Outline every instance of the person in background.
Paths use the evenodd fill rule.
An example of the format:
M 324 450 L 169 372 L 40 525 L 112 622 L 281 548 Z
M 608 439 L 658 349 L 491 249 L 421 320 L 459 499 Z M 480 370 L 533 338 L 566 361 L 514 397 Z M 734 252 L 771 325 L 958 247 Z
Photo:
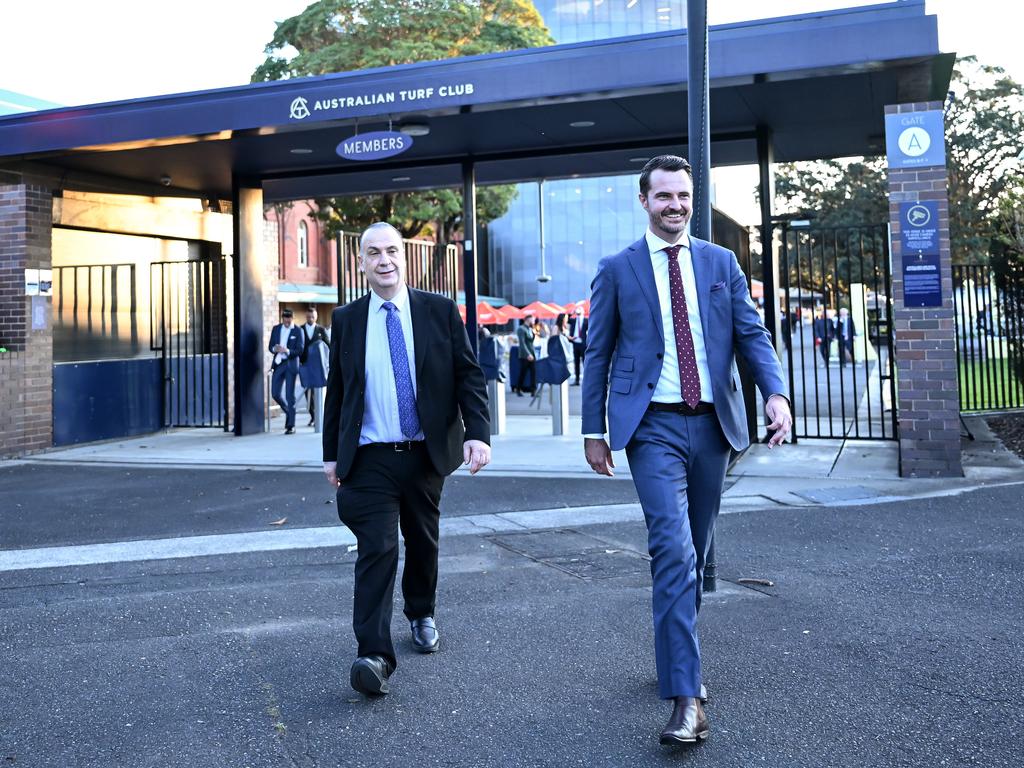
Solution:
M 517 330 L 519 370 L 516 383 L 513 389 L 517 396 L 522 396 L 528 374 L 532 393 L 535 380 L 535 367 L 536 359 L 534 347 L 535 340 L 534 319 L 532 315 L 528 314 L 524 317 Z
M 295 421 L 295 389 L 296 379 L 299 373 L 299 358 L 304 347 L 302 331 L 292 323 L 294 313 L 289 309 L 285 309 L 281 312 L 282 322 L 274 326 L 270 335 L 269 351 L 275 355 L 272 365 L 271 393 L 273 398 L 285 415 L 285 434 L 293 434 Z
M 313 305 L 309 305 L 306 311 L 306 322 L 302 327 L 304 346 L 299 358 L 300 370 L 300 377 L 304 388 L 309 418 L 308 426 L 313 426 L 315 419 L 313 390 L 326 385 L 327 356 L 326 352 L 329 348 L 329 341 L 325 328 L 317 323 L 317 308 Z M 323 346 L 317 346 L 317 342 L 323 342 Z
M 572 386 L 579 386 L 580 380 L 581 366 L 584 360 L 589 326 L 589 320 L 585 315 L 583 306 L 578 306 L 575 311 L 573 316 L 569 321 L 569 336 L 573 346 L 573 353 L 575 380 Z
M 829 357 L 829 349 L 831 341 L 833 337 L 833 329 L 832 324 L 826 316 L 823 306 L 818 306 L 815 311 L 815 316 L 812 328 L 816 347 L 822 359 L 822 365 L 827 366 Z

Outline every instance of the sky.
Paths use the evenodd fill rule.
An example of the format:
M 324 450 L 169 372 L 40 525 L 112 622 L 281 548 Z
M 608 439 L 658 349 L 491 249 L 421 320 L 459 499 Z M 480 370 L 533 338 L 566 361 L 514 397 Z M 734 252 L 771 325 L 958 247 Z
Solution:
M 137 0 L 56 0 L 28 2 L 0 1 L 0 88 L 64 105 L 77 105 L 238 85 L 248 82 L 252 72 L 264 59 L 263 49 L 274 33 L 275 23 L 303 11 L 311 0 L 178 0 L 154 4 Z M 1024 51 L 1018 24 L 998 22 L 1014 4 L 998 0 L 927 0 L 927 12 L 938 14 L 940 49 L 962 55 L 974 53 L 985 63 L 1003 66 L 1017 81 L 1024 81 Z M 870 4 L 866 2 L 817 0 L 709 0 L 709 20 L 712 24 Z M 716 170 L 715 181 L 719 205 L 743 223 L 755 223 L 758 217 L 751 190 L 756 181 L 756 171 L 743 167 Z

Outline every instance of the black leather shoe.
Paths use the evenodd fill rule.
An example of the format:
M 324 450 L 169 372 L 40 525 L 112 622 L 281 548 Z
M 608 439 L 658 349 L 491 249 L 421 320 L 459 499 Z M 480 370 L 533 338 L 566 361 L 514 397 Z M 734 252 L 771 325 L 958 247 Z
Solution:
M 709 724 L 699 699 L 691 697 L 677 697 L 674 702 L 673 712 L 667 724 L 660 735 L 660 744 L 665 745 L 675 745 L 693 743 L 707 738 L 709 734 Z
M 372 696 L 379 696 L 389 693 L 388 679 L 392 672 L 390 665 L 383 657 L 377 656 L 358 657 L 350 669 L 350 682 L 353 689 L 365 695 Z
M 294 428 L 292 427 L 286 427 L 284 434 L 286 435 L 290 435 L 294 433 Z
M 412 638 L 415 650 L 421 653 L 431 653 L 436 652 L 439 648 L 439 636 L 433 617 L 425 617 L 411 622 Z

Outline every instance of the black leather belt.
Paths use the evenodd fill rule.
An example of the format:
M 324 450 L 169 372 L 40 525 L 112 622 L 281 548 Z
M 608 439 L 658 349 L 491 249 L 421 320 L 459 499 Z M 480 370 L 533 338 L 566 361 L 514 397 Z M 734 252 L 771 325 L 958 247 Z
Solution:
M 684 402 L 674 403 L 665 403 L 652 401 L 648 406 L 648 410 L 652 411 L 677 413 L 689 416 L 694 416 L 714 413 L 715 409 L 713 403 L 703 402 L 699 402 L 694 408 Z
M 365 448 L 374 448 L 388 450 L 395 452 L 408 452 L 424 445 L 424 441 L 403 441 L 399 442 L 369 443 L 360 447 Z

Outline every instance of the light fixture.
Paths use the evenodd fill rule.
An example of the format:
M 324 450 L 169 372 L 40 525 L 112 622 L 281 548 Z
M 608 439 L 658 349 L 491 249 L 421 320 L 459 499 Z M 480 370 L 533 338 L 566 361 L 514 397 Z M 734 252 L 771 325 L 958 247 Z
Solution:
M 645 157 L 633 157 L 629 158 L 629 162 L 634 163 L 646 163 L 649 158 Z
M 666 14 L 670 13 L 671 9 L 670 7 L 662 7 L 657 9 L 657 12 L 662 14 Z
M 414 137 L 427 136 L 430 132 L 430 127 L 428 123 L 420 121 L 408 121 L 399 124 L 398 129 L 401 133 Z
M 570 127 L 575 128 L 587 128 L 595 126 L 595 121 L 583 120 L 581 121 L 576 121 L 569 123 Z
M 392 182 L 407 182 L 411 180 L 411 177 L 407 176 L 397 176 L 392 178 Z
M 627 4 L 627 9 L 631 9 L 632 8 L 637 4 L 638 0 L 629 0 Z
M 299 155 L 305 155 L 312 154 L 313 150 L 309 148 L 294 148 L 290 150 L 290 154 Z

